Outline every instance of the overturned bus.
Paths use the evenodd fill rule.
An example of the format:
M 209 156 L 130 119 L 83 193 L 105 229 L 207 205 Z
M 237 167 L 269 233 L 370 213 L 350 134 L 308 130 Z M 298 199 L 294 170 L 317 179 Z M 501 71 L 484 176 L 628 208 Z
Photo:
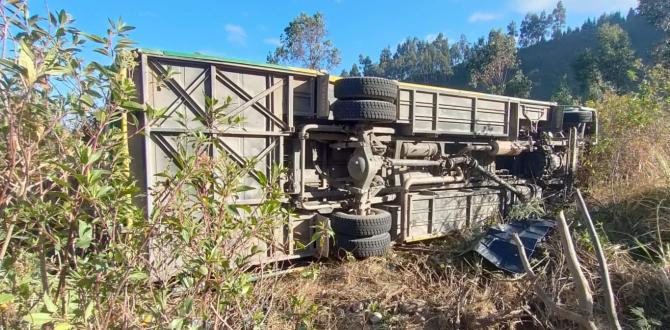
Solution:
M 230 158 L 242 164 L 245 159 L 256 158 L 256 170 L 269 172 L 274 164 L 282 164 L 288 171 L 282 182 L 287 197 L 286 203 L 297 215 L 277 229 L 273 242 L 262 242 L 267 249 L 262 256 L 262 261 L 278 261 L 325 254 L 322 247 L 329 245 L 311 241 L 317 224 L 327 222 L 335 233 L 333 246 L 361 257 L 382 255 L 392 242 L 409 242 L 442 236 L 451 231 L 479 225 L 503 217 L 515 203 L 558 193 L 569 185 L 576 168 L 579 151 L 590 143 L 597 132 L 596 111 L 582 107 L 561 107 L 554 103 L 400 82 L 376 77 L 337 78 L 317 71 L 192 54 L 151 50 L 138 50 L 138 65 L 134 75 L 143 104 L 167 110 L 167 118 L 147 126 L 145 134 L 133 136 L 130 145 L 132 167 L 147 197 L 142 202 L 149 212 L 154 205 L 150 192 L 157 182 L 155 175 L 174 165 L 172 138 L 186 132 L 176 118 L 186 119 L 197 127 L 207 99 L 230 99 L 229 114 L 243 116 L 243 122 L 224 131 L 212 131 L 220 140 Z M 262 197 L 252 190 L 240 193 L 236 203 L 256 204 Z M 259 186 L 251 175 L 244 184 Z M 147 123 L 147 118 L 139 118 L 140 124 Z

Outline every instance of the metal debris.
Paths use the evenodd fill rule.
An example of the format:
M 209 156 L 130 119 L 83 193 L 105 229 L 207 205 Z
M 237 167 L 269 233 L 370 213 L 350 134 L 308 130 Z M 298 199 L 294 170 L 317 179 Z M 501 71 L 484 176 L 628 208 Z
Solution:
M 497 267 L 503 270 L 513 273 L 523 273 L 524 269 L 513 238 L 513 234 L 517 233 L 522 241 L 528 256 L 532 256 L 538 244 L 546 238 L 549 233 L 556 225 L 554 221 L 539 219 L 529 219 L 505 224 L 496 225 L 488 229 L 487 233 L 479 240 L 473 250 Z

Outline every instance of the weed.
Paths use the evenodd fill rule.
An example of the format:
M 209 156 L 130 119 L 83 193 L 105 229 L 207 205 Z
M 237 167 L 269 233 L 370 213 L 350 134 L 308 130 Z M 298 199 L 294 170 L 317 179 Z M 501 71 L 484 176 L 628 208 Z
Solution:
M 313 320 L 317 314 L 319 306 L 306 298 L 301 296 L 297 296 L 291 295 L 289 299 L 292 313 L 296 322 L 295 329 L 315 329 Z
M 546 214 L 544 204 L 544 202 L 540 199 L 535 198 L 528 201 L 524 203 L 518 203 L 514 204 L 508 214 L 507 218 L 511 220 L 518 220 L 527 219 L 531 217 L 541 217 Z
M 320 272 L 320 268 L 318 264 L 314 263 L 300 274 L 304 278 L 310 279 L 314 282 L 319 276 Z
M 629 310 L 636 318 L 635 322 L 637 329 L 644 330 L 650 330 L 659 328 L 662 325 L 660 321 L 652 318 L 646 318 L 643 307 L 634 307 Z

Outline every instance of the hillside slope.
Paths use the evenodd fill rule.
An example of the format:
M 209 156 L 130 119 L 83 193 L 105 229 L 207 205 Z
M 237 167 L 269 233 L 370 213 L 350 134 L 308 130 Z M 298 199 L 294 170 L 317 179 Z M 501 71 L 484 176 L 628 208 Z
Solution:
M 662 38 L 662 32 L 646 21 L 644 17 L 634 12 L 630 12 L 625 18 L 619 13 L 601 16 L 597 21 L 588 21 L 580 28 L 564 33 L 561 37 L 543 42 L 524 48 L 519 49 L 518 54 L 522 70 L 533 81 L 533 87 L 531 91 L 531 98 L 549 100 L 563 76 L 567 76 L 569 86 L 576 92 L 580 84 L 575 80 L 572 64 L 579 55 L 588 48 L 597 47 L 597 29 L 599 25 L 607 22 L 620 25 L 629 35 L 634 50 L 637 56 L 645 62 L 651 58 L 651 51 Z M 464 63 L 453 67 L 453 74 L 446 83 L 447 87 L 474 90 L 468 83 L 468 74 Z
M 662 32 L 651 25 L 641 16 L 630 12 L 626 19 L 617 14 L 602 17 L 596 22 L 587 22 L 580 29 L 566 33 L 559 38 L 520 49 L 519 54 L 522 69 L 533 82 L 532 98 L 549 99 L 560 81 L 563 75 L 567 75 L 569 85 L 576 89 L 579 83 L 574 80 L 574 71 L 571 65 L 584 50 L 597 46 L 597 26 L 606 22 L 618 24 L 629 34 L 632 45 L 638 57 L 645 61 L 649 59 L 654 45 L 662 39 Z

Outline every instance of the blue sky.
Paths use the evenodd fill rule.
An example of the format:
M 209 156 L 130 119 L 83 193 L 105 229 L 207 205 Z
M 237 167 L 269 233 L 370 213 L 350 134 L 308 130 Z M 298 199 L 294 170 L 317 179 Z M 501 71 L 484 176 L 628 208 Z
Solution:
M 376 60 L 382 48 L 389 45 L 394 49 L 397 44 L 409 36 L 429 39 L 442 32 L 451 40 L 456 40 L 463 32 L 471 42 L 486 34 L 492 28 L 503 28 L 512 20 L 517 21 L 517 27 L 526 12 L 553 8 L 557 0 L 419 0 L 401 1 L 325 0 L 317 1 L 297 0 L 275 1 L 248 0 L 236 1 L 117 0 L 113 1 L 93 0 L 50 0 L 46 2 L 50 10 L 65 9 L 76 17 L 78 27 L 86 32 L 100 33 L 105 32 L 107 17 L 115 19 L 122 15 L 125 22 L 138 28 L 131 35 L 140 47 L 202 53 L 264 62 L 268 52 L 275 48 L 282 31 L 289 21 L 301 12 L 312 13 L 319 11 L 325 15 L 330 38 L 342 52 L 342 64 L 332 72 L 337 73 L 357 61 L 359 54 L 369 55 Z M 621 11 L 625 14 L 630 7 L 636 6 L 636 0 L 565 0 L 568 26 L 579 26 L 587 17 L 596 17 L 604 12 Z M 41 9 L 42 1 L 32 0 L 33 10 Z

